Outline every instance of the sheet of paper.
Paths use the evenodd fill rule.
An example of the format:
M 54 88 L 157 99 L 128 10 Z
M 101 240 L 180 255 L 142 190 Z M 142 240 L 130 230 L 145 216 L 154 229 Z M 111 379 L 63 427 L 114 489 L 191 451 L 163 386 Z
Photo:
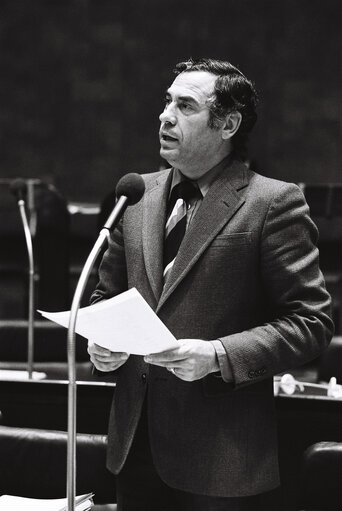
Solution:
M 126 352 L 132 354 L 143 355 L 160 352 L 177 346 L 176 339 L 158 317 L 136 289 L 132 288 L 124 293 L 79 310 L 76 323 L 76 332 L 87 339 L 111 350 L 117 352 Z M 53 313 L 38 311 L 46 318 L 68 328 L 70 311 Z
M 29 372 L 24 370 L 9 370 L 4 369 L 0 370 L 0 380 L 28 380 L 29 378 Z M 45 374 L 47 373 L 33 371 L 32 374 L 32 379 L 34 380 L 38 380 L 45 379 L 47 375 Z
M 0 496 L 0 509 L 6 511 L 66 511 L 67 500 L 66 498 L 56 499 L 37 499 L 7 495 Z M 92 498 L 93 494 L 87 494 L 76 497 L 76 511 L 84 511 L 90 509 L 92 506 L 93 502 Z

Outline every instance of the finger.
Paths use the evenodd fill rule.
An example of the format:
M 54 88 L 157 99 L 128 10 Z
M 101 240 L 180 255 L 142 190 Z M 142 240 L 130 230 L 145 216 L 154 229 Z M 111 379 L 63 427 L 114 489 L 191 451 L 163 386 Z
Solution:
M 107 363 L 96 361 L 92 361 L 94 365 L 99 371 L 106 372 L 114 371 L 115 370 L 123 364 L 111 363 Z
M 91 355 L 100 356 L 106 358 L 115 357 L 119 357 L 126 356 L 126 358 L 128 358 L 129 354 L 122 352 L 113 352 L 108 349 L 98 345 L 95 343 L 88 345 L 88 353 Z
M 98 352 L 94 352 L 88 351 L 89 355 L 94 357 L 100 360 L 107 361 L 115 360 L 117 357 L 110 353 L 109 354 Z
M 100 354 L 93 354 L 93 357 L 97 360 L 102 362 L 111 363 L 121 363 L 127 360 L 127 359 L 129 355 L 125 353 L 111 353 L 109 356 Z
M 98 345 L 99 344 L 93 343 L 89 343 L 88 346 L 88 353 L 94 353 L 104 355 L 110 355 L 112 352 L 108 349 Z
M 167 368 L 174 376 L 184 381 L 188 381 L 189 382 L 194 380 L 194 379 L 191 372 L 185 370 L 185 371 L 181 368 L 174 367 L 170 367 L 168 368 Z
M 101 371 L 112 371 L 117 369 L 122 365 L 124 364 L 127 359 L 118 359 L 107 361 L 109 360 L 101 360 L 96 357 L 92 356 L 91 355 L 90 359 L 94 366 Z
M 162 367 L 168 368 L 171 367 L 175 367 L 179 364 L 186 362 L 186 360 L 179 359 L 161 360 L 154 359 L 148 360 L 145 359 L 146 362 L 150 364 L 155 365 Z
M 94 354 L 93 357 L 95 360 L 99 362 L 110 363 L 118 362 L 119 360 L 116 358 L 111 357 L 107 356 L 97 355 L 99 354 Z
M 145 362 L 158 365 L 166 366 L 171 364 L 174 363 L 185 361 L 187 357 L 186 357 L 181 353 L 177 350 L 173 350 L 171 351 L 163 352 L 155 354 L 150 354 L 145 356 L 144 358 Z

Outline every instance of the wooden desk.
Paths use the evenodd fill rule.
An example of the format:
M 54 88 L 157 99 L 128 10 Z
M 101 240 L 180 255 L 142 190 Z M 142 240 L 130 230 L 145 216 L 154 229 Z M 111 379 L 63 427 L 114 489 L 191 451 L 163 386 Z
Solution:
M 299 393 L 289 396 L 283 394 L 276 397 L 275 402 L 278 424 L 280 470 L 282 482 L 282 498 L 286 506 L 286 511 L 294 511 L 298 492 L 301 457 L 305 449 L 313 443 L 324 440 L 342 441 L 342 399 L 328 398 L 322 390 L 310 389 L 304 393 Z M 62 430 L 67 430 L 67 389 L 68 385 L 66 380 L 42 380 L 40 381 L 0 381 L 0 408 L 4 425 Z M 115 383 L 96 381 L 91 382 L 79 381 L 77 387 L 77 432 L 106 434 L 111 401 L 115 387 Z

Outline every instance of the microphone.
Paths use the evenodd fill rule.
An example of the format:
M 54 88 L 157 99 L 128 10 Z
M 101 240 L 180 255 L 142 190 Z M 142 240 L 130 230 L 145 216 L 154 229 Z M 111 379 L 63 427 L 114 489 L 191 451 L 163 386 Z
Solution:
M 128 206 L 136 204 L 143 196 L 145 189 L 145 184 L 142 177 L 136 173 L 131 173 L 122 177 L 119 181 L 116 187 L 116 191 L 117 201 L 112 211 L 103 227 L 104 229 L 113 230 Z
M 17 201 L 26 199 L 25 198 L 27 193 L 27 184 L 25 180 L 21 178 L 16 178 L 10 185 L 10 190 L 17 200 Z

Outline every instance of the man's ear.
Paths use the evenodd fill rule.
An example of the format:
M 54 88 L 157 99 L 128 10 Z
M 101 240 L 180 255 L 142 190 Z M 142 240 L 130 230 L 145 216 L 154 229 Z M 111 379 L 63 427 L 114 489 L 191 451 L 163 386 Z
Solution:
M 233 111 L 227 115 L 224 123 L 222 127 L 222 137 L 225 141 L 233 137 L 238 130 L 240 126 L 242 118 L 242 117 L 241 113 L 237 111 Z

